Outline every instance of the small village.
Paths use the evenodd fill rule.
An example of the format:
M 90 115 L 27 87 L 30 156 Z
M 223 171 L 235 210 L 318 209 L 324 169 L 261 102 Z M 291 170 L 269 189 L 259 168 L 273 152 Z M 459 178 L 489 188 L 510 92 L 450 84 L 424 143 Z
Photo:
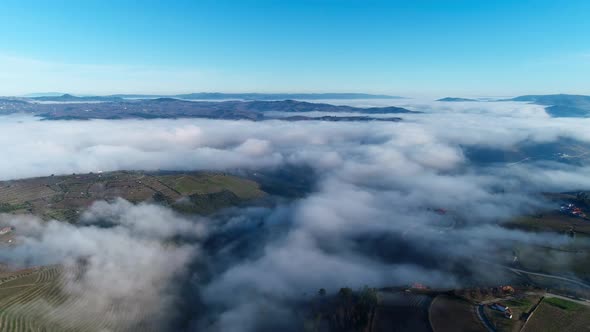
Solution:
M 571 203 L 567 203 L 560 206 L 560 212 L 576 217 L 587 219 L 587 215 L 583 212 L 581 208 L 577 207 L 575 204 Z

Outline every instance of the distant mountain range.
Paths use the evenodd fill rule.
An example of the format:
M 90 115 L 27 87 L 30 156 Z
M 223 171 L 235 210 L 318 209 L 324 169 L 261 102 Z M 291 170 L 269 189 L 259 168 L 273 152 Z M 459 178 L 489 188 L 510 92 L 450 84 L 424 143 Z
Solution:
M 553 117 L 590 117 L 590 96 L 582 95 L 556 94 L 550 95 L 524 95 L 513 98 L 496 100 L 494 101 L 510 101 L 527 102 L 545 106 L 545 109 L 548 114 Z M 482 101 L 482 100 L 454 97 L 447 97 L 436 100 L 442 102 L 469 102 Z M 487 100 L 491 102 L 495 100 Z
M 552 95 L 527 95 L 516 97 L 509 100 L 514 101 L 529 102 L 541 105 L 548 105 L 545 109 L 548 114 L 554 117 L 590 117 L 590 96 L 580 95 L 556 94 Z
M 140 118 L 144 119 L 159 118 L 193 118 L 261 120 L 276 119 L 291 121 L 316 120 L 325 121 L 399 121 L 399 118 L 384 119 L 365 116 L 347 116 L 338 120 L 333 115 L 321 117 L 302 116 L 295 114 L 313 112 L 334 113 L 387 114 L 419 113 L 395 106 L 363 108 L 289 100 L 277 101 L 193 101 L 170 98 L 142 99 L 137 100 L 117 98 L 100 102 L 84 99 L 85 97 L 75 97 L 66 95 L 59 98 L 63 102 L 41 103 L 47 99 L 36 99 L 37 102 L 30 102 L 20 99 L 0 99 L 0 104 L 4 113 L 26 113 L 33 114 L 47 120 L 72 120 Z M 285 113 L 294 113 L 292 117 L 279 118 L 270 112 Z M 82 98 L 73 103 L 68 103 L 73 98 Z
M 27 95 L 27 97 L 34 100 L 41 101 L 68 102 L 101 101 L 115 101 L 125 99 L 145 99 L 170 98 L 192 100 L 213 100 L 217 101 L 224 100 L 299 100 L 358 99 L 397 99 L 402 98 L 397 96 L 355 93 L 308 93 L 292 94 L 288 93 L 282 94 L 244 93 L 209 93 L 203 92 L 201 93 L 195 93 L 171 95 L 128 94 L 120 94 L 104 96 L 76 96 L 69 94 L 64 94 L 56 95 L 52 93 Z
M 479 100 L 474 99 L 465 98 L 449 97 L 444 97 L 446 98 L 439 99 L 436 101 L 449 102 L 475 102 Z
M 403 120 L 398 117 L 391 117 L 383 118 L 379 117 L 361 116 L 325 116 L 313 117 L 303 116 L 297 115 L 299 116 L 292 116 L 288 117 L 280 118 L 281 120 L 290 121 L 318 121 L 341 122 L 357 122 L 378 121 L 397 122 Z
M 69 94 L 65 94 L 57 96 L 42 96 L 29 98 L 36 101 L 57 102 L 98 102 L 117 101 L 121 101 L 124 99 L 120 97 L 110 96 L 76 96 Z
M 373 99 L 386 98 L 390 99 L 401 98 L 396 96 L 350 93 L 295 94 L 227 93 L 192 93 L 169 96 L 127 94 L 104 96 L 75 96 L 70 94 L 38 96 L 26 98 L 2 97 L 0 101 L 3 105 L 18 105 L 20 109 L 35 109 L 34 113 L 43 114 L 47 119 L 60 118 L 107 118 L 196 117 L 219 118 L 245 118 L 259 120 L 267 117 L 262 114 L 269 111 L 284 112 L 343 112 L 373 114 L 406 113 L 411 111 L 398 107 L 385 107 L 363 108 L 306 102 L 294 100 L 351 99 Z M 546 112 L 553 117 L 590 117 L 590 96 L 580 95 L 555 94 L 553 95 L 526 95 L 495 101 L 511 101 L 528 102 L 546 106 Z M 481 100 L 455 97 L 446 97 L 436 100 L 442 102 L 475 102 Z M 303 120 L 303 118 L 292 118 L 292 120 Z M 69 106 L 59 106 L 60 102 Z M 84 108 L 84 113 L 79 112 Z M 326 121 L 332 120 L 326 117 Z
M 61 92 L 40 92 L 38 93 L 32 93 L 24 95 L 21 97 L 30 98 L 38 97 L 53 96 L 60 96 L 65 94 Z

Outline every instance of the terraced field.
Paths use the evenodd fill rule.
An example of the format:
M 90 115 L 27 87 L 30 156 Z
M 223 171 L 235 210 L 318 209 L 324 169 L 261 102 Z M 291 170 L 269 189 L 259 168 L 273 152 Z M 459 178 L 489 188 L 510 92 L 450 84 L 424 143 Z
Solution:
M 156 173 L 119 171 L 106 173 L 74 174 L 65 176 L 53 176 L 0 182 L 0 213 L 31 213 L 46 219 L 54 219 L 74 222 L 83 210 L 97 200 L 110 200 L 120 197 L 135 203 L 147 201 L 153 201 L 173 207 L 180 211 L 195 213 L 209 213 L 221 208 L 237 204 L 243 201 L 257 198 L 264 195 L 257 182 L 223 173 L 207 172 L 165 172 Z
M 71 270 L 66 271 L 62 266 L 46 266 L 27 270 L 0 277 L 0 331 L 12 332 L 45 331 L 125 331 L 133 330 L 156 331 L 155 327 L 145 323 L 149 318 L 147 314 L 142 315 L 141 308 L 132 308 L 136 310 L 121 310 L 126 308 L 119 308 L 114 304 L 109 313 L 93 314 L 86 310 L 89 304 L 87 296 L 74 297 L 65 291 L 71 279 L 63 277 L 65 273 L 77 273 Z M 137 313 L 136 317 L 125 317 L 126 322 L 135 322 L 131 325 L 121 322 L 118 313 L 123 311 Z

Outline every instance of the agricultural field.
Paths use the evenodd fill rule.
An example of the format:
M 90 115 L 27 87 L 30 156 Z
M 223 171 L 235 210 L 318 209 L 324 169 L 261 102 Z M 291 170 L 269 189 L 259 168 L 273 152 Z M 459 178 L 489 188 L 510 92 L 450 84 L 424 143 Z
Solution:
M 587 299 L 590 298 L 590 289 L 586 287 L 582 287 L 569 281 L 550 278 L 534 275 L 528 275 L 530 282 L 543 288 L 552 293 L 570 296 L 574 297 Z
M 137 172 L 119 171 L 106 173 L 75 174 L 64 176 L 52 176 L 0 182 L 0 213 L 36 215 L 46 220 L 53 219 L 75 223 L 86 208 L 96 201 L 110 201 L 120 197 L 133 203 L 150 202 L 170 207 L 177 211 L 204 214 L 260 198 L 266 195 L 255 181 L 223 173 L 203 172 Z M 67 267 L 58 265 L 42 266 L 15 271 L 0 262 L 0 331 L 16 332 L 29 331 L 158 331 L 158 327 L 149 323 L 154 317 L 128 301 L 114 301 L 106 311 L 92 311 L 96 306 L 95 299 L 84 290 L 73 295 L 72 290 L 79 286 L 75 281 L 76 276 L 80 276 L 83 266 Z M 19 245 L 18 227 L 0 235 L 0 248 Z M 123 318 L 121 312 L 127 313 Z
M 433 332 L 457 331 L 472 332 L 480 331 L 485 332 L 486 330 L 484 326 L 479 320 L 476 314 L 474 305 L 466 300 L 456 297 L 442 294 L 436 297 L 432 302 L 429 313 L 429 317 Z M 449 317 L 453 317 L 453 319 L 449 319 Z
M 64 267 L 54 265 L 28 269 L 6 274 L 0 274 L 0 330 L 8 332 L 45 331 L 121 331 L 132 330 L 140 326 L 136 325 L 131 327 L 118 323 L 116 319 L 116 312 L 112 312 L 105 315 L 96 315 L 90 316 L 83 311 L 87 305 L 85 297 L 72 297 L 65 290 L 70 279 L 63 277 L 67 273 L 76 273 L 71 270 L 66 271 Z M 152 331 L 148 324 L 140 324 L 142 331 Z M 133 317 L 136 322 L 144 321 L 148 317 Z
M 590 220 L 584 219 L 579 217 L 575 217 L 564 214 L 557 211 L 548 211 L 548 212 L 533 216 L 523 216 L 504 224 L 506 227 L 515 228 L 531 231 L 547 231 L 563 233 L 568 232 L 573 226 L 577 236 L 590 237 Z
M 82 211 L 97 200 L 112 200 L 119 197 L 135 203 L 150 201 L 170 206 L 180 211 L 195 213 L 211 213 L 218 209 L 265 196 L 257 182 L 223 173 L 201 172 L 178 172 L 156 173 L 119 171 L 106 173 L 74 174 L 65 176 L 53 176 L 0 182 L 0 213 L 27 213 L 36 215 L 46 219 L 53 219 L 74 222 Z
M 526 270 L 557 275 L 562 275 L 590 281 L 590 248 L 587 247 L 587 244 L 580 244 L 575 246 L 560 248 L 554 248 L 526 245 L 522 245 L 516 246 L 514 251 L 518 256 L 518 267 Z
M 587 192 L 574 192 L 570 193 L 547 193 L 543 195 L 549 202 L 549 207 L 544 211 L 540 211 L 533 215 L 520 216 L 501 225 L 507 228 L 512 229 L 518 229 L 529 232 L 544 232 L 562 234 L 562 240 L 550 245 L 537 245 L 522 243 L 515 244 L 511 253 L 507 253 L 506 256 L 517 257 L 517 261 L 514 262 L 513 267 L 535 272 L 550 274 L 590 281 L 590 218 L 588 218 L 590 207 Z M 567 204 L 573 204 L 583 215 L 574 215 L 567 208 Z
M 519 217 L 504 223 L 505 227 L 522 229 L 528 231 L 546 231 L 562 233 L 567 233 L 573 230 L 577 236 L 581 236 L 590 239 L 590 192 L 583 191 L 577 192 L 545 193 L 541 196 L 548 202 L 546 208 L 531 215 L 527 215 Z M 574 214 L 571 209 L 567 208 L 567 204 L 572 204 L 581 214 Z
M 371 332 L 398 331 L 431 331 L 429 320 L 429 308 L 433 298 L 427 294 L 419 294 L 404 292 L 379 292 L 379 303 L 376 309 Z
M 556 298 L 545 298 L 537 308 L 523 328 L 522 332 L 542 331 L 569 332 L 590 331 L 590 307 L 565 300 Z
M 183 175 L 168 175 L 158 176 L 157 179 L 169 187 L 183 195 L 188 196 L 198 194 L 205 194 L 227 190 L 231 191 L 241 198 L 246 199 L 251 199 L 259 197 L 264 194 L 259 188 L 259 186 L 256 182 L 236 177 L 219 174 L 199 173 L 201 174 Z

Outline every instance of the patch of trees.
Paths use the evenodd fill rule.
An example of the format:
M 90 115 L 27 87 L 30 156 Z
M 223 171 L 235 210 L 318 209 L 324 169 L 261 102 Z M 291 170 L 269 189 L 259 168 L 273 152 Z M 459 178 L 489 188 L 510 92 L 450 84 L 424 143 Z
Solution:
M 348 287 L 341 288 L 336 295 L 329 296 L 324 288 L 319 290 L 313 305 L 312 314 L 312 318 L 306 323 L 306 331 L 333 331 L 358 332 L 365 331 L 370 324 L 375 309 L 379 302 L 377 290 L 366 286 L 356 292 Z
M 24 204 L 16 204 L 4 203 L 0 203 L 0 213 L 9 213 L 18 210 L 27 208 L 28 207 Z
M 590 206 L 590 198 L 587 192 L 578 192 L 576 195 L 576 201 L 577 205 L 582 206 L 586 206 L 586 207 Z
M 168 204 L 167 199 L 165 195 L 158 191 L 159 192 L 155 192 L 152 196 L 152 198 L 155 203 L 162 204 Z

